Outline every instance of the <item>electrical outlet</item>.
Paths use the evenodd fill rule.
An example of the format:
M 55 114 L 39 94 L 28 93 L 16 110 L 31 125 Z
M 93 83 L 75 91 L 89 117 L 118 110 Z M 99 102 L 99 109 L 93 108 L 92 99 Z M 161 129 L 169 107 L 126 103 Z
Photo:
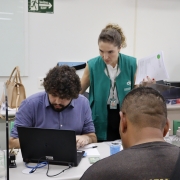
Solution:
M 44 89 L 43 83 L 44 79 L 44 77 L 38 77 L 38 88 L 40 89 Z

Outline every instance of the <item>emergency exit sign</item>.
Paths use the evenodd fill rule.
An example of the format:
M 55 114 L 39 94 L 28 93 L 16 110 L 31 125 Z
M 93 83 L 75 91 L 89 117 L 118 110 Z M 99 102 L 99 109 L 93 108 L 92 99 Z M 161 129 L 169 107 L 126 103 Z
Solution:
M 54 0 L 28 0 L 28 12 L 32 12 L 43 13 L 53 13 L 54 7 Z

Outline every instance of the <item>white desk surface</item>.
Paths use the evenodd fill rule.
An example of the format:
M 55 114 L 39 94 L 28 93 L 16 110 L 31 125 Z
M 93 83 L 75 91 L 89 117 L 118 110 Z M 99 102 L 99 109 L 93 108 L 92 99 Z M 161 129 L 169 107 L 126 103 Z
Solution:
M 9 109 L 8 114 L 8 116 L 11 117 L 15 116 L 16 112 L 16 110 L 12 110 L 10 111 Z M 6 111 L 2 110 L 0 110 L 0 114 L 3 116 L 7 115 L 6 114 Z
M 167 108 L 167 110 L 180 109 L 180 104 L 176 104 L 170 105 L 168 103 Z
M 47 166 L 44 167 L 36 170 L 34 173 L 30 174 L 23 174 L 22 171 L 27 168 L 26 167 L 22 159 L 21 152 L 19 152 L 16 158 L 16 160 L 17 168 L 10 168 L 9 172 L 10 178 L 10 179 L 15 180 L 41 180 L 39 179 L 46 180 L 54 179 L 59 180 L 75 180 L 80 179 L 80 178 L 83 174 L 91 165 L 89 162 L 88 157 L 83 157 L 81 161 L 77 167 L 73 167 L 67 170 L 61 174 L 57 176 L 53 177 L 50 178 L 46 176 Z M 100 158 L 102 159 L 108 156 L 109 156 L 110 152 L 108 143 L 104 142 L 100 143 L 92 143 L 94 144 L 98 146 L 99 147 L 97 147 L 100 154 Z M 58 173 L 62 170 L 68 167 L 69 166 L 51 165 L 50 166 L 49 175 L 53 175 Z M 37 165 L 34 163 L 29 164 L 33 166 Z

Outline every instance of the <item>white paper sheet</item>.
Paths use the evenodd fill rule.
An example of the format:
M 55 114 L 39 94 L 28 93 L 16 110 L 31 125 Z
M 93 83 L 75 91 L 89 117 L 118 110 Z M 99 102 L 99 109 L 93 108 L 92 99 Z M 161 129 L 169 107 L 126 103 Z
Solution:
M 100 154 L 97 148 L 92 148 L 98 145 L 92 144 L 90 144 L 83 147 L 84 148 L 80 148 L 77 150 L 81 150 L 85 151 L 87 156 L 100 156 Z
M 14 109 L 8 107 L 8 116 L 15 116 L 16 112 L 16 108 L 12 108 Z M 6 115 L 6 112 L 5 103 L 2 103 L 0 110 L 0 114 L 4 116 Z
M 141 84 L 139 83 L 143 81 L 143 78 L 146 78 L 148 76 L 152 79 L 153 77 L 156 81 L 161 80 L 165 80 L 169 78 L 169 76 L 167 72 L 164 64 L 164 60 L 163 51 L 161 51 L 152 55 L 138 60 L 138 67 L 136 76 L 136 80 L 135 84 Z

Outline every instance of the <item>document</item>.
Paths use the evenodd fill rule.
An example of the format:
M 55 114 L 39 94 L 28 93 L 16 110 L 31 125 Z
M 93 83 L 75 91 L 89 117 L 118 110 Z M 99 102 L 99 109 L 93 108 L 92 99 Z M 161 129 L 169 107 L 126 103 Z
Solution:
M 146 78 L 148 75 L 150 78 L 154 78 L 156 81 L 160 80 L 164 80 L 169 79 L 169 76 L 167 72 L 164 64 L 164 60 L 163 51 L 161 51 L 159 52 L 154 54 L 148 57 L 143 58 L 138 60 L 138 65 L 136 77 L 136 81 L 135 84 L 141 84 L 139 83 L 143 81 L 143 78 Z
M 78 149 L 78 150 L 82 150 L 85 151 L 87 156 L 94 156 L 92 157 L 96 156 L 100 156 L 100 154 L 97 148 L 97 145 L 93 144 L 89 144 L 83 147 Z
M 6 115 L 6 110 L 5 103 L 2 103 L 0 110 L 0 114 L 4 116 Z M 11 116 L 15 116 L 16 112 L 16 108 L 12 108 L 14 109 L 8 107 L 8 115 Z

